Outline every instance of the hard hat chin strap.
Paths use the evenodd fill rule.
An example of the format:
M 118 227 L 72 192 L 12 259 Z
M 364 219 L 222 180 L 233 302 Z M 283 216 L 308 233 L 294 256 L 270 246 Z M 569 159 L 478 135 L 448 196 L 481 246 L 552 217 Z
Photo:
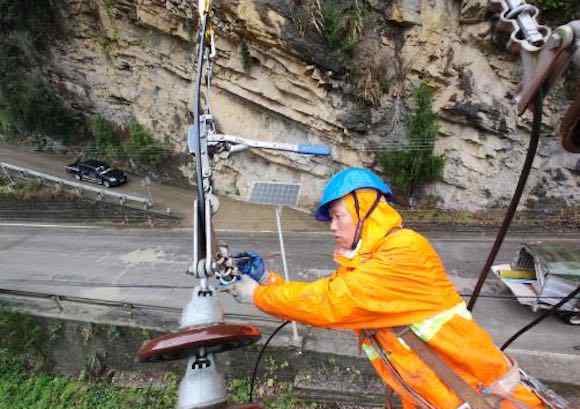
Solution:
M 360 206 L 356 192 L 355 190 L 351 193 L 353 197 L 356 214 L 357 218 L 357 222 L 353 239 L 351 250 L 355 250 L 360 240 L 364 223 L 367 220 L 378 205 L 383 195 L 380 191 L 377 190 L 377 195 L 373 203 L 363 218 L 361 220 L 360 213 Z

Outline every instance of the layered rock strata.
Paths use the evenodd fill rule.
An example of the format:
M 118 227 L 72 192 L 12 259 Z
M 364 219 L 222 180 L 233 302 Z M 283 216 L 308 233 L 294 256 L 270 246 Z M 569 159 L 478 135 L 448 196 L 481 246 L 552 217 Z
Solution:
M 376 154 L 387 149 L 398 149 L 406 144 L 405 113 L 413 109 L 412 91 L 422 80 L 432 86 L 441 128 L 435 151 L 448 157 L 442 181 L 426 188 L 424 193 L 434 195 L 445 208 L 475 210 L 504 204 L 512 194 L 529 141 L 530 117 L 517 117 L 512 98 L 520 78 L 518 59 L 496 47 L 483 0 L 428 0 L 360 1 L 366 24 L 349 55 L 330 49 L 323 35 L 302 12 L 308 1 L 256 0 L 214 0 L 217 49 L 210 102 L 220 132 L 262 140 L 298 143 L 323 143 L 332 146 L 332 158 L 316 158 L 284 153 L 254 150 L 216 161 L 216 186 L 219 192 L 247 200 L 255 181 L 270 181 L 302 184 L 299 206 L 310 207 L 315 203 L 326 179 L 343 166 L 377 166 Z M 68 0 L 65 9 L 69 40 L 54 46 L 52 78 L 81 111 L 100 114 L 121 124 L 133 118 L 152 130 L 157 138 L 184 152 L 187 120 L 192 103 L 193 47 L 191 36 L 196 23 L 188 0 Z M 528 205 L 573 205 L 580 197 L 580 158 L 564 152 L 555 136 L 566 97 L 561 88 L 547 101 L 544 134 L 525 196 Z M 191 168 L 185 165 L 182 171 L 191 176 Z M 378 90 L 376 83 L 387 84 Z

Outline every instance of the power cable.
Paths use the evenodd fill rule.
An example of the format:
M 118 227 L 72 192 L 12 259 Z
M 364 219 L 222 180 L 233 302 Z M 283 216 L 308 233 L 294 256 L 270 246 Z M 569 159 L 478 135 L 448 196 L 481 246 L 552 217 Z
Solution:
M 184 310 L 178 307 L 162 306 L 148 304 L 144 304 L 128 301 L 105 300 L 82 297 L 41 293 L 33 291 L 21 290 L 13 290 L 0 288 L 0 295 L 6 295 L 10 296 L 34 298 L 39 299 L 54 300 L 60 302 L 69 302 L 73 303 L 98 306 L 127 308 L 134 309 L 150 310 L 163 311 L 176 313 L 180 313 Z M 225 317 L 231 317 L 235 319 L 256 319 L 257 317 L 241 314 L 231 313 L 227 313 Z M 269 317 L 258 317 L 258 321 L 270 323 L 275 323 L 280 321 Z
M 502 345 L 501 349 L 502 351 L 509 347 L 509 346 L 523 334 L 531 329 L 549 316 L 555 312 L 562 306 L 572 299 L 578 294 L 580 294 L 580 286 L 579 286 L 567 296 L 562 299 L 559 303 L 555 305 L 551 308 L 543 313 L 537 318 L 514 334 Z
M 249 398 L 249 403 L 253 403 L 253 396 L 255 383 L 259 366 L 264 353 L 266 349 L 271 341 L 278 333 L 282 329 L 291 322 L 289 321 L 285 321 L 275 329 L 275 330 L 269 337 L 261 349 L 258 355 L 253 372 L 250 385 Z
M 527 181 L 537 149 L 541 132 L 543 112 L 543 91 L 541 88 L 534 102 L 534 109 L 532 129 L 528 151 L 526 157 L 515 192 L 503 222 L 487 260 L 481 272 L 477 283 L 468 305 L 468 309 L 472 311 L 474 307 L 493 264 L 505 237 L 517 208 Z M 501 350 L 504 350 L 522 335 L 551 315 L 555 312 L 563 305 L 580 293 L 580 286 L 565 297 L 558 303 L 533 321 L 519 330 L 502 345 Z
M 541 89 L 535 101 L 534 108 L 533 123 L 529 146 L 520 177 L 515 191 L 493 246 L 486 262 L 480 273 L 478 281 L 475 286 L 474 293 L 468 304 L 468 308 L 471 312 L 475 306 L 476 302 L 486 280 L 497 255 L 501 247 L 516 211 L 525 187 L 536 153 L 541 132 L 543 113 L 543 93 Z
M 16 279 L 1 279 L 0 284 L 22 283 L 23 284 L 57 286 L 62 286 L 77 287 L 93 289 L 109 288 L 132 289 L 174 290 L 192 290 L 196 286 L 186 286 L 159 284 L 138 284 L 128 283 L 124 284 L 102 283 L 87 283 L 71 281 L 55 280 L 38 280 Z M 539 300 L 537 301 L 548 300 L 557 301 L 566 299 L 568 296 L 564 297 L 548 296 L 524 296 L 506 295 L 484 294 L 480 294 L 480 298 L 496 300 L 508 300 L 512 301 L 523 300 Z M 466 298 L 471 297 L 474 293 L 458 293 L 461 297 Z
M 191 290 L 195 288 L 195 286 L 177 286 L 161 284 L 134 284 L 130 283 L 126 284 L 100 283 L 87 283 L 70 281 L 54 280 L 38 280 L 16 279 L 0 279 L 0 283 L 5 284 L 15 283 L 16 284 L 21 283 L 23 284 L 56 286 L 79 287 L 92 289 L 109 288 L 145 289 L 157 289 L 162 290 L 166 289 L 171 290 L 178 289 Z

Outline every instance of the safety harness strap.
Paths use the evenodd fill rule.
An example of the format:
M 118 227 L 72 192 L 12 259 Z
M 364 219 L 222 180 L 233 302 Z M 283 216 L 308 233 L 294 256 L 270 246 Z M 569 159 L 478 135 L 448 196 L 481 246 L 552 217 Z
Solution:
M 445 385 L 449 388 L 472 409 L 494 409 L 499 408 L 499 399 L 491 396 L 483 397 L 458 375 L 433 351 L 429 345 L 420 338 L 408 327 L 394 329 L 400 338 L 430 367 Z

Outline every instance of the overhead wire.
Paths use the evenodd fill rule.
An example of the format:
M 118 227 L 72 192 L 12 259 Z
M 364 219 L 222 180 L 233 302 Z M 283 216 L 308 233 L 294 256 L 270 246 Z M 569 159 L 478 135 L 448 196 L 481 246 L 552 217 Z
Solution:
M 400 211 L 404 216 L 407 215 L 407 220 L 406 225 L 411 226 L 419 226 L 424 225 L 435 226 L 439 225 L 443 226 L 451 226 L 464 229 L 470 229 L 480 231 L 487 231 L 498 226 L 494 219 L 476 218 L 472 222 L 447 220 L 454 215 L 443 213 L 424 220 L 423 215 L 427 216 L 431 216 L 431 211 L 427 210 L 424 213 L 420 212 L 410 212 Z M 518 233 L 525 232 L 524 227 L 529 226 L 531 231 L 536 232 L 540 226 L 544 231 L 549 232 L 553 230 L 553 226 L 544 226 L 543 224 L 550 221 L 551 216 L 554 220 L 554 226 L 559 226 L 566 227 L 563 221 L 557 223 L 561 218 L 567 215 L 580 215 L 580 210 L 570 209 L 570 213 L 556 211 L 552 214 L 548 211 L 524 211 L 531 213 L 527 215 L 526 220 L 518 224 Z M 271 226 L 275 226 L 275 219 L 268 219 L 263 216 L 253 216 L 250 214 L 244 214 L 243 220 L 236 220 L 237 224 L 228 223 L 228 229 L 235 230 L 237 226 L 240 228 L 247 226 L 253 222 L 258 222 L 262 225 Z M 283 217 L 282 222 L 285 225 L 308 224 L 310 230 L 313 223 L 306 217 L 295 215 Z M 54 207 L 47 209 L 37 208 L 39 217 L 42 217 L 43 212 L 49 212 L 55 214 L 65 214 L 70 210 L 56 208 L 60 202 L 54 204 Z M 10 206 L 0 203 L 0 212 L 18 211 L 27 208 L 22 206 L 22 202 L 17 206 L 13 206 L 12 201 Z M 146 211 L 138 207 L 134 207 L 124 206 L 131 211 L 137 211 L 144 212 Z M 287 227 L 282 230 L 284 232 L 294 232 L 302 230 L 292 230 Z M 573 226 L 578 225 L 578 222 L 570 220 L 568 225 Z M 320 231 L 323 232 L 329 231 L 325 225 Z M 105 203 L 116 204 L 116 201 L 102 201 Z M 140 191 L 136 193 L 146 194 L 146 191 Z M 461 220 L 461 214 L 456 217 Z M 248 233 L 255 233 L 255 231 L 248 231 Z M 72 206 L 76 202 L 70 202 Z M 271 213 L 274 214 L 274 208 Z M 152 198 L 155 199 L 154 193 Z
M 107 288 L 138 289 L 180 290 L 178 289 L 189 290 L 194 289 L 195 286 L 172 285 L 164 284 L 146 284 L 124 283 L 107 283 L 54 280 L 14 279 L 0 279 L 0 285 L 5 284 L 31 284 L 61 286 L 79 287 L 96 289 Z M 481 298 L 504 300 L 522 300 L 526 299 L 537 300 L 551 300 L 555 301 L 562 300 L 568 297 L 542 296 L 521 296 L 509 295 L 487 294 L 480 294 Z M 464 293 L 460 292 L 459 295 L 464 298 L 472 296 L 474 293 Z
M 537 325 L 551 315 L 558 311 L 560 308 L 579 294 L 580 294 L 580 285 L 577 288 L 565 297 L 561 299 L 561 301 L 543 313 L 538 317 L 528 324 L 522 328 L 513 335 L 502 345 L 501 349 L 502 351 L 506 349 L 522 335 Z
M 59 304 L 59 310 L 63 306 L 59 302 L 69 302 L 90 305 L 139 309 L 165 311 L 175 313 L 182 313 L 182 308 L 167 306 L 162 306 L 150 304 L 146 304 L 124 300 L 107 300 L 82 297 L 58 294 L 43 293 L 35 291 L 25 290 L 16 290 L 0 288 L 0 295 L 16 296 L 50 300 L 56 300 Z M 275 323 L 279 323 L 279 320 L 265 316 L 258 317 L 235 313 L 227 313 L 226 316 L 242 319 L 252 318 L 257 319 L 262 322 Z
M 471 312 L 474 308 L 479 294 L 486 280 L 497 255 L 502 245 L 517 209 L 535 158 L 541 132 L 543 113 L 543 93 L 541 89 L 534 103 L 534 110 L 532 130 L 528 149 L 520 177 L 511 201 L 493 246 L 481 271 L 472 296 L 468 304 L 468 308 Z

